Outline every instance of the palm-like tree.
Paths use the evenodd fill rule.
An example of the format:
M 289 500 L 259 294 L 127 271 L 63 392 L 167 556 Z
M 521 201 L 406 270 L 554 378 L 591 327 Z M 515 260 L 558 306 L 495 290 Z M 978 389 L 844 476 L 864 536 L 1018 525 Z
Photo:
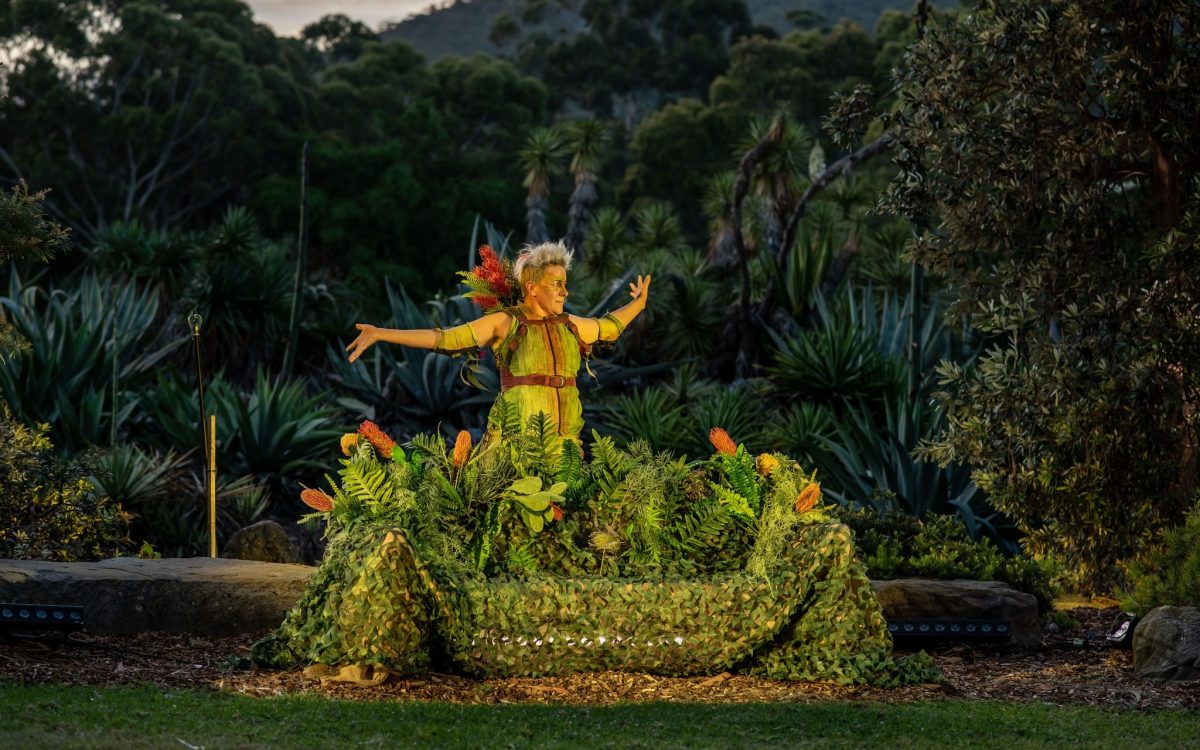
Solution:
M 531 131 L 520 154 L 522 165 L 527 172 L 522 185 L 528 188 L 527 206 L 527 230 L 526 241 L 530 243 L 540 243 L 548 240 L 545 213 L 547 209 L 551 178 L 561 170 L 560 160 L 565 154 L 565 143 L 560 132 L 553 128 L 538 128 Z
M 737 261 L 737 252 L 732 221 L 732 212 L 736 174 L 731 170 L 718 173 L 709 180 L 704 199 L 704 211 L 709 220 L 708 262 L 716 269 L 726 269 L 734 267 Z
M 581 256 L 593 206 L 597 202 L 596 174 L 609 139 L 609 130 L 603 123 L 593 120 L 582 120 L 572 123 L 567 132 L 567 144 L 571 153 L 570 170 L 573 176 L 575 187 L 570 201 L 568 230 L 565 240 L 567 247 Z
M 606 276 L 614 271 L 613 264 L 627 243 L 627 228 L 625 220 L 617 208 L 605 207 L 596 212 L 595 219 L 589 226 L 584 244 L 588 260 L 587 267 L 593 273 L 600 276 Z
M 783 136 L 779 146 L 771 151 L 756 167 L 752 175 L 752 192 L 760 199 L 761 217 L 764 221 L 763 236 L 766 251 L 773 257 L 777 256 L 786 217 L 807 183 L 806 174 L 813 141 L 811 133 L 804 127 L 785 117 L 783 124 Z M 757 118 L 751 122 L 745 138 L 738 146 L 738 154 L 744 153 L 758 143 L 775 124 L 775 119 Z

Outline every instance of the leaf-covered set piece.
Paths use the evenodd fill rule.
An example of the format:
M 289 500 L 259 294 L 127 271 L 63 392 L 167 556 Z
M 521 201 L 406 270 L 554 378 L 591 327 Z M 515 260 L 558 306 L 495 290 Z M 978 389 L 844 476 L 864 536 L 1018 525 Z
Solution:
M 753 455 L 723 439 L 711 459 L 690 463 L 636 441 L 626 450 L 595 434 L 588 461 L 576 443 L 549 441 L 543 424 L 531 419 L 522 433 L 466 451 L 450 452 L 441 437 L 419 436 L 407 455 L 370 425 L 345 461 L 328 495 L 329 546 L 306 594 L 275 633 L 254 646 L 254 659 L 272 666 L 372 664 L 400 673 L 425 670 L 433 658 L 478 676 L 537 676 L 614 668 L 679 676 L 731 669 L 776 679 L 828 680 L 844 684 L 896 685 L 939 679 L 936 670 L 923 654 L 901 662 L 891 657 L 891 640 L 848 529 L 822 514 L 816 480 L 783 454 Z M 532 455 L 514 456 L 513 444 L 536 447 Z

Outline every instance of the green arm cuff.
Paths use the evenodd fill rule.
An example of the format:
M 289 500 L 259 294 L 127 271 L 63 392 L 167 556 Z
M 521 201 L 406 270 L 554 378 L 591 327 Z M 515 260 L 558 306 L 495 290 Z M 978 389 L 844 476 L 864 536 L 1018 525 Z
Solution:
M 452 355 L 474 350 L 479 348 L 472 325 L 468 322 L 448 329 L 434 328 L 435 340 L 434 351 L 444 354 Z
M 625 327 L 613 314 L 609 313 L 597 320 L 599 327 L 599 333 L 598 340 L 608 342 L 616 341 L 618 337 L 622 334 Z

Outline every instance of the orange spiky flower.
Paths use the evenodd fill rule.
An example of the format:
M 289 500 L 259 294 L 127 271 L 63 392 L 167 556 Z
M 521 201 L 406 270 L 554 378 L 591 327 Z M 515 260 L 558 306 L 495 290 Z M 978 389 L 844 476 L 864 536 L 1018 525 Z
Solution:
M 359 438 L 356 433 L 345 433 L 340 440 L 340 446 L 342 453 L 346 456 L 350 456 L 353 451 L 357 446 Z
M 772 472 L 780 466 L 780 462 L 772 455 L 767 453 L 762 453 L 756 459 L 756 469 L 759 475 L 765 477 L 769 477 Z
M 472 446 L 472 441 L 470 433 L 465 430 L 461 430 L 457 435 L 453 452 L 452 461 L 454 468 L 461 468 L 468 460 Z
M 552 502 L 549 507 L 552 509 L 552 515 L 553 521 L 557 522 L 562 520 L 564 516 L 564 511 L 561 507 L 556 504 Z
M 726 431 L 719 427 L 715 427 L 710 430 L 709 439 L 716 450 L 720 453 L 732 456 L 736 454 L 737 450 L 737 446 Z
M 364 420 L 361 424 L 358 430 L 358 434 L 368 441 L 375 449 L 382 458 L 389 459 L 392 457 L 396 443 L 388 436 L 374 423 L 368 420 Z
M 316 489 L 307 488 L 302 491 L 300 496 L 302 501 L 307 505 L 317 511 L 322 512 L 327 512 L 332 510 L 333 506 L 333 499 L 323 492 Z
M 813 509 L 821 498 L 821 492 L 820 485 L 815 482 L 811 482 L 801 491 L 797 497 L 794 510 L 798 513 L 803 513 Z

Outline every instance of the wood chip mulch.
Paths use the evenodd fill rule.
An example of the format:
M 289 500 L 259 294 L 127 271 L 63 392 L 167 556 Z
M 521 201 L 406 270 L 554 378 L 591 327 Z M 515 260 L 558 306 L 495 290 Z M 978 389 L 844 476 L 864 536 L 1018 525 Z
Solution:
M 593 705 L 649 701 L 721 703 L 846 700 L 897 702 L 953 698 L 1100 706 L 1132 710 L 1200 708 L 1200 683 L 1185 685 L 1150 681 L 1134 673 L 1130 651 L 1111 648 L 1103 636 L 1118 610 L 1081 607 L 1068 612 L 1081 626 L 1076 632 L 1047 633 L 1042 649 L 1028 650 L 1008 646 L 958 643 L 932 646 L 928 649 L 946 676 L 943 684 L 886 689 L 772 681 L 725 673 L 707 677 L 675 678 L 614 672 L 592 673 L 552 678 L 477 679 L 437 673 L 391 679 L 379 687 L 358 687 L 310 679 L 300 671 L 268 671 L 249 668 L 246 655 L 254 637 L 205 638 L 156 632 L 124 637 L 75 634 L 67 638 L 0 639 L 0 681 L 11 683 L 107 686 L 152 684 L 166 689 L 207 688 L 256 696 L 314 693 L 338 699 L 420 701 L 481 704 L 534 703 Z

